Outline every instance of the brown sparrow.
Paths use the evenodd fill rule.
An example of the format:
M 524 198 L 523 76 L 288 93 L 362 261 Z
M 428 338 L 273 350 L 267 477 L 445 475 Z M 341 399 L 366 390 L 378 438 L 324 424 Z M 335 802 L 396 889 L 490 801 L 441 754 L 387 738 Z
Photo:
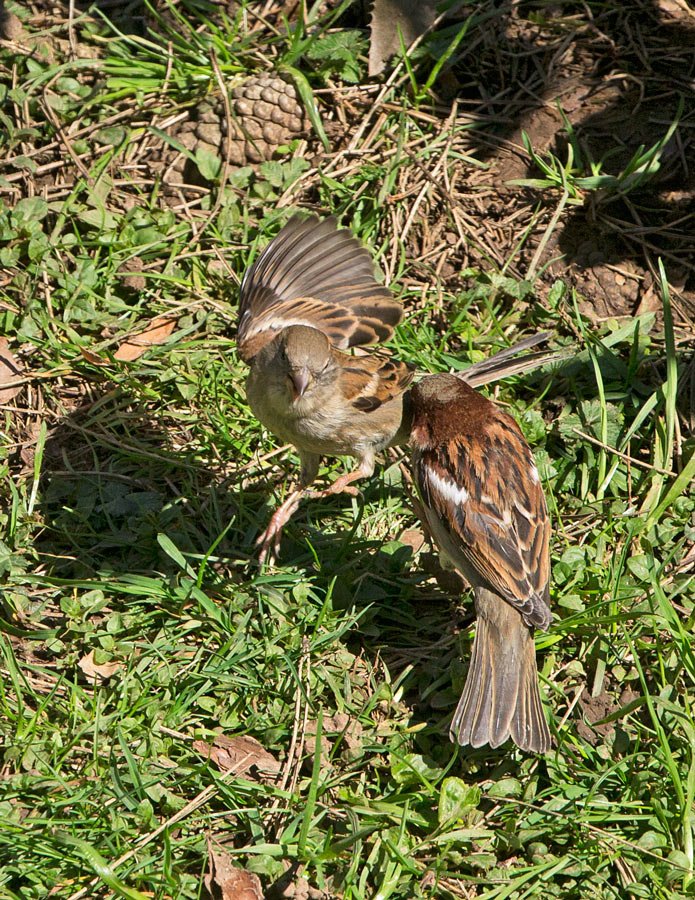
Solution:
M 277 554 L 281 530 L 297 507 L 307 487 L 315 480 L 322 455 L 349 455 L 358 459 L 357 469 L 338 478 L 331 487 L 312 496 L 343 492 L 356 493 L 350 482 L 373 473 L 376 453 L 393 442 L 401 425 L 403 393 L 415 373 L 410 365 L 376 354 L 354 357 L 345 349 L 388 339 L 403 315 L 402 307 L 375 278 L 369 254 L 348 231 L 338 230 L 336 220 L 294 217 L 265 249 L 243 278 L 240 296 L 239 353 L 251 365 L 246 387 L 248 403 L 257 418 L 282 440 L 294 444 L 301 460 L 300 485 L 271 517 L 270 524 L 259 540 L 262 563 L 270 550 Z
M 248 403 L 258 419 L 282 440 L 296 446 L 301 462 L 300 484 L 276 511 L 257 543 L 261 545 L 260 562 L 277 555 L 282 530 L 305 494 L 316 497 L 343 492 L 359 493 L 350 483 L 373 473 L 377 452 L 392 444 L 408 442 L 407 391 L 415 373 L 410 365 L 376 353 L 358 356 L 345 352 L 351 347 L 387 340 L 402 317 L 402 307 L 385 287 L 376 281 L 370 255 L 348 231 L 338 229 L 336 220 L 294 216 L 246 271 L 240 290 L 238 344 L 240 356 L 251 365 L 246 387 Z M 477 386 L 534 367 L 554 357 L 536 352 L 514 361 L 511 357 L 548 337 L 542 333 L 467 369 L 461 376 Z M 306 488 L 315 480 L 322 455 L 353 456 L 358 462 L 356 469 L 341 476 L 328 489 L 306 493 Z
M 443 563 L 458 570 L 473 586 L 477 624 L 468 676 L 450 728 L 450 738 L 462 745 L 497 747 L 510 737 L 522 750 L 543 753 L 551 747 L 551 737 L 540 700 L 533 629 L 547 630 L 551 620 L 549 601 L 549 523 L 544 495 L 531 451 L 516 421 L 460 379 L 450 375 L 433 375 L 418 382 L 410 392 L 412 404 L 411 442 L 413 474 L 422 499 L 426 524 L 439 548 Z

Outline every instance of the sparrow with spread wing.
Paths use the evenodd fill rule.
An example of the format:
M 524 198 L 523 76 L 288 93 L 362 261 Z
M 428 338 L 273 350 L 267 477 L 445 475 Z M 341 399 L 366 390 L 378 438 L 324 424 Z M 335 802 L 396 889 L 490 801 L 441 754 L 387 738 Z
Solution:
M 294 217 L 265 249 L 245 275 L 241 287 L 238 344 L 240 356 L 251 364 L 245 392 L 252 411 L 277 437 L 296 446 L 301 462 L 300 488 L 294 491 L 272 516 L 269 526 L 259 539 L 262 562 L 270 551 L 276 554 L 282 528 L 294 512 L 307 488 L 315 479 L 322 454 L 357 457 L 357 469 L 338 478 L 331 487 L 312 496 L 343 492 L 356 493 L 350 482 L 373 473 L 376 453 L 393 442 L 401 426 L 403 394 L 415 374 L 411 365 L 377 354 L 355 357 L 345 351 L 350 347 L 371 344 L 388 339 L 403 315 L 402 307 L 385 287 L 376 281 L 370 255 L 347 230 L 338 230 L 336 220 Z
M 549 523 L 545 499 L 531 451 L 514 419 L 457 377 L 445 374 L 426 377 L 411 389 L 412 413 L 411 442 L 413 474 L 421 496 L 427 526 L 439 548 L 443 563 L 456 569 L 473 585 L 477 624 L 468 676 L 450 728 L 450 738 L 462 745 L 497 747 L 510 737 L 522 750 L 543 753 L 551 747 L 551 737 L 540 700 L 533 629 L 548 629 L 551 619 L 549 600 Z
M 305 495 L 317 497 L 344 492 L 357 493 L 351 482 L 373 473 L 376 453 L 389 445 L 407 442 L 408 434 L 404 405 L 414 373 L 412 366 L 379 353 L 355 356 L 346 351 L 353 347 L 372 344 L 389 339 L 403 315 L 402 305 L 376 280 L 370 255 L 347 230 L 338 229 L 336 219 L 294 216 L 266 247 L 245 274 L 240 290 L 238 344 L 240 356 L 251 365 L 246 387 L 248 402 L 256 417 L 280 439 L 296 446 L 301 462 L 300 484 L 274 513 L 259 540 L 261 562 L 278 554 L 281 531 Z M 537 366 L 554 357 L 538 352 L 513 360 L 514 355 L 548 338 L 546 333 L 529 338 L 460 373 L 472 385 L 484 384 Z M 341 476 L 326 490 L 306 492 L 316 477 L 322 455 L 351 456 L 357 459 L 356 469 Z

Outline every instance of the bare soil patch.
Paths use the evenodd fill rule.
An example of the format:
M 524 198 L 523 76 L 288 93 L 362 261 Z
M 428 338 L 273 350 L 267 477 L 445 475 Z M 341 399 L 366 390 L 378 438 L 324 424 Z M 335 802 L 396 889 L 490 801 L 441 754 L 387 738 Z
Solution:
M 637 0 L 616 7 L 589 3 L 579 14 L 574 3 L 551 6 L 479 4 L 472 14 L 485 17 L 454 66 L 444 69 L 434 88 L 435 109 L 410 111 L 424 127 L 452 134 L 434 177 L 435 159 L 423 165 L 417 157 L 403 167 L 399 193 L 422 194 L 411 223 L 397 222 L 415 260 L 409 277 L 455 291 L 463 267 L 503 266 L 516 277 L 538 275 L 541 292 L 561 276 L 579 291 L 581 308 L 598 320 L 655 309 L 654 276 L 657 256 L 666 261 L 678 323 L 689 328 L 695 319 L 694 148 L 692 135 L 695 100 L 692 83 L 695 66 L 695 13 L 684 3 Z M 282 10 L 268 7 L 253 25 L 269 72 L 247 102 L 238 88 L 226 105 L 218 89 L 181 107 L 163 96 L 121 100 L 107 121 L 64 124 L 58 136 L 25 149 L 37 168 L 6 172 L 5 191 L 15 198 L 40 194 L 53 201 L 67 196 L 84 169 L 123 136 L 118 127 L 143 129 L 142 137 L 123 146 L 110 161 L 113 185 L 107 203 L 114 210 L 131 208 L 146 191 L 163 181 L 160 201 L 182 216 L 199 216 L 212 186 L 190 158 L 217 150 L 230 171 L 271 158 L 294 137 L 306 138 L 305 155 L 315 166 L 282 203 L 316 203 L 319 169 L 359 166 L 372 148 L 378 161 L 384 135 L 365 136 L 358 155 L 347 152 L 366 115 L 375 121 L 374 92 L 347 85 L 316 94 L 334 147 L 326 154 L 297 110 L 291 85 L 281 108 L 273 68 L 272 30 Z M 663 151 L 660 170 L 647 186 L 625 196 L 588 193 L 580 205 L 566 207 L 556 224 L 551 223 L 560 192 L 510 186 L 509 181 L 539 176 L 521 142 L 525 131 L 535 151 L 567 160 L 568 138 L 559 105 L 574 129 L 587 160 L 602 161 L 602 173 L 619 174 L 639 147 L 656 144 L 676 117 L 682 101 L 681 123 Z M 73 38 L 79 56 L 97 55 L 70 20 L 67 3 L 31 3 L 25 26 L 45 29 L 43 38 L 17 33 L 13 23 L 17 52 L 44 55 L 65 52 Z M 171 42 L 171 15 L 153 16 L 133 4 L 126 9 L 107 4 L 101 9 L 121 28 Z M 271 141 L 257 118 L 243 119 L 255 102 L 268 118 Z M 367 26 L 365 15 L 356 9 L 345 20 L 346 26 Z M 50 86 L 42 102 L 51 121 Z M 455 151 L 484 164 L 482 168 L 456 156 Z M 230 123 L 235 137 L 228 147 L 226 135 Z M 216 17 L 234 12 L 228 4 Z

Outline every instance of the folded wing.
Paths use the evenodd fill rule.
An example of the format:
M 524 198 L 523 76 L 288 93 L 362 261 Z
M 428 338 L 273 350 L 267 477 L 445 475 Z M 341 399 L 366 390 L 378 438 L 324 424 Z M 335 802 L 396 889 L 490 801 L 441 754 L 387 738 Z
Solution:
M 404 392 L 411 382 L 415 374 L 414 368 L 407 363 L 376 354 L 357 358 L 341 353 L 342 361 L 339 375 L 341 391 L 346 401 L 355 408 L 364 412 L 371 412 L 390 400 Z
M 480 581 L 517 608 L 528 625 L 547 629 L 551 619 L 549 599 L 549 523 L 545 500 L 531 452 L 511 417 L 498 411 L 496 428 L 487 430 L 481 441 L 466 450 L 460 443 L 454 443 L 454 458 L 441 450 L 428 450 L 419 455 L 415 469 L 422 497 L 447 529 L 464 560 Z M 525 460 L 526 467 L 523 473 L 515 460 Z

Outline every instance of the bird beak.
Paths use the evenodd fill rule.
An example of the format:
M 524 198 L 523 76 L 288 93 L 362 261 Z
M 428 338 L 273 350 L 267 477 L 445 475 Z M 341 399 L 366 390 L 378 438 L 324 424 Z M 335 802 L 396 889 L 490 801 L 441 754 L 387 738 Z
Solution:
M 289 375 L 291 386 L 292 398 L 295 403 L 303 396 L 311 380 L 311 375 L 307 367 L 303 367 L 291 371 Z

